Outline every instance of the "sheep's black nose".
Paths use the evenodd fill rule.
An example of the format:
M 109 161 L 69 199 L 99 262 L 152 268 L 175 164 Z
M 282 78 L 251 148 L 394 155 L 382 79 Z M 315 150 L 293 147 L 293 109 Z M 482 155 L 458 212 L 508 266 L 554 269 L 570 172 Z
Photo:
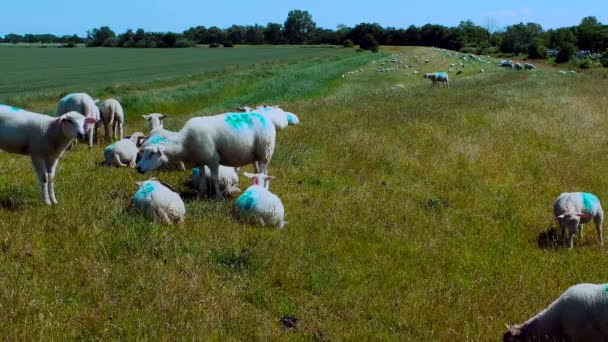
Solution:
M 142 170 L 140 167 L 137 167 L 136 169 L 138 173 L 143 174 L 144 174 L 143 168 Z

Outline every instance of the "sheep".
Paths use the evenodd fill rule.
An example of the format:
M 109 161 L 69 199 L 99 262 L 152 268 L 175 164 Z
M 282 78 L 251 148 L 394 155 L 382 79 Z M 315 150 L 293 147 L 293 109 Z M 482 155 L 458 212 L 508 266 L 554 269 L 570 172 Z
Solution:
M 275 146 L 276 130 L 274 125 L 264 116 L 258 113 L 228 113 L 204 117 L 196 117 L 189 120 L 174 138 L 144 148 L 141 159 L 137 162 L 137 171 L 142 174 L 158 168 L 170 160 L 178 160 L 192 166 L 209 167 L 212 199 L 221 199 L 221 194 L 219 186 L 219 165 L 238 167 L 244 166 L 251 163 L 255 164 L 256 173 L 267 173 L 267 168 L 273 154 Z M 200 182 L 199 187 L 200 193 L 207 194 L 207 182 Z
M 522 64 L 520 63 L 515 63 L 514 66 L 515 69 L 518 70 L 522 70 Z
M 484 73 L 485 71 L 482 67 L 480 70 L 480 73 Z
M 88 143 L 90 150 L 93 145 L 93 135 L 97 136 L 100 120 L 100 112 L 93 99 L 87 93 L 74 93 L 72 94 L 68 94 L 59 101 L 57 113 L 58 116 L 73 111 L 79 112 L 87 118 L 91 118 L 95 119 L 96 123 L 94 127 L 89 127 L 88 136 Z
M 524 67 L 526 70 L 532 70 L 537 68 L 532 64 L 528 63 L 527 63 L 526 64 L 525 62 Z
M 445 86 L 449 88 L 449 85 L 448 74 L 444 72 L 438 72 L 436 73 L 427 73 L 422 77 L 432 80 L 432 86 L 436 86 L 438 82 L 442 82 Z
M 163 121 L 166 117 L 166 115 L 157 113 L 152 113 L 150 114 L 141 116 L 148 122 L 148 127 L 150 132 L 151 131 L 155 129 L 162 129 L 164 125 L 163 126 Z
M 121 141 L 124 137 L 124 124 L 125 120 L 124 113 L 123 109 L 121 105 L 117 100 L 113 99 L 108 99 L 98 104 L 98 106 L 102 122 L 104 126 L 106 138 L 114 140 L 118 133 Z
M 176 223 L 182 225 L 184 222 L 186 211 L 184 203 L 180 196 L 168 185 L 161 182 L 154 178 L 141 182 L 135 182 L 138 186 L 138 190 L 131 199 L 131 207 L 139 211 L 148 217 L 163 224 L 170 225 Z
M 296 115 L 292 113 L 286 112 L 278 106 L 272 106 L 262 105 L 264 106 L 259 106 L 254 110 L 247 106 L 236 108 L 241 112 L 256 112 L 262 114 L 272 122 L 277 130 L 282 130 L 289 125 L 295 125 L 299 124 L 299 119 Z
M 55 174 L 58 161 L 66 149 L 75 138 L 84 138 L 88 127 L 97 123 L 93 117 L 86 117 L 76 112 L 69 112 L 57 117 L 52 117 L 5 105 L 0 105 L 0 149 L 6 152 L 30 156 L 32 163 L 37 174 L 42 195 L 42 199 L 46 205 L 58 204 L 54 190 Z
M 503 341 L 538 341 L 542 340 L 561 341 L 606 341 L 608 334 L 608 284 L 594 284 L 584 283 L 575 285 L 567 289 L 560 297 L 539 313 L 522 324 L 510 326 L 503 336 Z
M 238 168 L 228 167 L 220 165 L 218 170 L 218 174 L 220 186 L 220 189 L 223 195 L 229 197 L 234 194 L 241 192 L 239 185 Z M 192 169 L 192 182 L 195 188 L 200 188 L 200 182 L 204 180 L 208 182 L 210 178 L 210 170 L 206 165 L 204 169 L 204 174 L 201 175 L 200 168 L 196 167 Z
M 244 173 L 245 176 L 252 179 L 253 183 L 242 195 L 237 198 L 235 205 L 235 209 L 237 216 L 245 220 L 256 223 L 262 226 L 272 226 L 278 228 L 283 228 L 286 223 L 284 219 L 284 208 L 280 198 L 268 190 L 270 181 L 273 177 L 263 174 L 258 174 Z
M 123 167 L 129 167 L 134 168 L 136 164 L 136 159 L 139 151 L 138 146 L 142 140 L 146 138 L 142 132 L 136 132 L 131 135 L 117 142 L 108 146 L 104 151 L 104 165 L 108 166 Z
M 573 193 L 563 193 L 559 195 L 554 204 L 554 215 L 561 228 L 564 241 L 570 248 L 573 248 L 573 242 L 575 233 L 579 230 L 579 236 L 582 241 L 583 237 L 583 224 L 593 220 L 595 224 L 600 244 L 603 246 L 602 225 L 604 215 L 599 199 L 593 194 L 581 192 L 575 192 Z
M 450 63 L 450 68 L 454 68 L 455 66 L 455 65 L 453 62 L 451 65 Z
M 459 75 L 463 73 L 463 70 L 458 70 L 456 74 L 457 75 Z

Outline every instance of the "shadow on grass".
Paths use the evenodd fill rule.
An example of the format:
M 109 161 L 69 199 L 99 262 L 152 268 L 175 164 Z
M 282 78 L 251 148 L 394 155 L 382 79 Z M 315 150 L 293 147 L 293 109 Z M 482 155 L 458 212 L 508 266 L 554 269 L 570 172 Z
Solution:
M 537 238 L 537 241 L 539 248 L 547 250 L 549 249 L 556 250 L 564 247 L 562 243 L 561 238 L 558 232 L 558 230 L 553 227 L 551 227 L 541 232 L 540 232 Z
M 14 196 L 7 196 L 4 194 L 0 194 L 0 210 L 15 211 L 21 211 L 25 209 L 28 205 L 32 203 L 31 199 L 18 198 Z

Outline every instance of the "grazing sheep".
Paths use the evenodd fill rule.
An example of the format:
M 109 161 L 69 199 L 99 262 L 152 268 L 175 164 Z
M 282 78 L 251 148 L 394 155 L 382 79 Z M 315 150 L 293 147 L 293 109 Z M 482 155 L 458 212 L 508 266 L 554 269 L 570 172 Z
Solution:
M 427 73 L 422 77 L 432 80 L 432 86 L 436 86 L 438 82 L 442 82 L 445 86 L 449 88 L 449 85 L 448 74 L 444 72 L 438 72 L 436 73 Z
M 220 189 L 223 195 L 228 197 L 236 193 L 241 192 L 239 187 L 239 183 L 238 168 L 228 167 L 220 165 L 218 170 L 218 174 L 220 186 Z M 210 170 L 206 165 L 204 169 L 204 174 L 201 175 L 200 168 L 196 167 L 192 170 L 192 182 L 195 188 L 199 189 L 201 181 L 209 182 L 210 176 Z M 206 185 L 209 186 L 209 183 Z
M 527 63 L 525 63 L 524 66 L 525 69 L 528 70 L 536 69 L 536 68 L 533 64 Z
M 511 61 L 501 60 L 499 65 L 500 67 L 511 68 L 511 69 L 514 68 L 514 63 Z
M 608 336 L 608 284 L 578 284 L 567 289 L 560 297 L 539 313 L 522 324 L 518 324 L 510 327 L 507 326 L 508 330 L 503 336 L 503 341 L 606 341 Z
M 189 120 L 174 138 L 144 148 L 142 156 L 137 165 L 137 171 L 142 174 L 158 168 L 170 160 L 182 161 L 188 165 L 201 167 L 208 166 L 210 170 L 210 181 L 213 199 L 221 199 L 221 192 L 219 186 L 219 165 L 239 167 L 254 163 L 257 173 L 265 173 L 274 151 L 276 132 L 274 125 L 263 115 L 254 112 L 252 113 L 227 113 L 213 116 L 201 117 L 196 117 Z M 199 191 L 203 194 L 207 194 L 207 182 L 200 182 Z
M 123 109 L 121 105 L 117 100 L 113 99 L 107 99 L 98 105 L 102 122 L 104 126 L 106 138 L 112 139 L 113 141 L 118 134 L 121 141 L 124 137 L 124 124 L 125 120 L 124 113 Z
M 58 105 L 57 116 L 73 111 L 80 113 L 87 118 L 95 119 L 96 124 L 87 131 L 89 148 L 92 148 L 93 144 L 93 135 L 98 136 L 98 130 L 100 122 L 100 112 L 93 99 L 87 93 L 75 93 L 64 96 L 60 101 Z
M 522 70 L 522 64 L 520 63 L 515 63 L 514 66 L 515 69 L 518 70 Z
M 134 168 L 136 164 L 136 159 L 139 151 L 138 146 L 142 140 L 146 138 L 142 132 L 136 132 L 131 135 L 117 142 L 108 146 L 104 151 L 104 165 L 118 167 L 129 167 Z
M 270 181 L 273 177 L 263 174 L 256 174 L 244 173 L 245 176 L 252 179 L 253 183 L 242 195 L 237 198 L 235 205 L 236 213 L 239 217 L 248 221 L 256 223 L 262 226 L 272 226 L 278 228 L 283 228 L 286 223 L 284 220 L 284 208 L 280 199 L 268 190 Z
M 579 236 L 582 241 L 583 237 L 583 224 L 594 220 L 600 243 L 603 246 L 602 225 L 604 214 L 599 199 L 593 194 L 581 192 L 575 192 L 573 193 L 563 193 L 559 195 L 554 204 L 554 212 L 556 219 L 562 230 L 562 235 L 564 240 L 564 244 L 568 244 L 569 248 L 573 248 L 573 242 L 575 233 L 579 230 Z
M 131 206 L 150 218 L 163 224 L 171 225 L 175 223 L 182 225 L 184 222 L 186 211 L 184 203 L 180 196 L 168 185 L 160 182 L 154 178 L 145 181 L 135 183 L 140 187 L 131 200 Z
M 43 201 L 48 205 L 57 204 L 54 188 L 55 174 L 58 161 L 65 150 L 75 138 L 83 138 L 88 127 L 95 124 L 96 120 L 91 117 L 86 117 L 76 112 L 68 112 L 56 118 L 23 110 L 15 107 L 0 105 L 0 149 L 6 152 L 20 154 L 29 155 L 38 177 Z

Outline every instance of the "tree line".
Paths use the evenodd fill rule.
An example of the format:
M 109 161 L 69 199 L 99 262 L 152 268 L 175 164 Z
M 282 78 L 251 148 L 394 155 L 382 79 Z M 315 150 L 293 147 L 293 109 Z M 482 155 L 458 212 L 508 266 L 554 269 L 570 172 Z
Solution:
M 608 25 L 604 25 L 592 16 L 583 18 L 578 26 L 544 30 L 538 23 L 518 23 L 499 30 L 490 20 L 484 25 L 479 25 L 469 20 L 460 22 L 458 26 L 450 27 L 434 24 L 419 26 L 412 25 L 406 28 L 384 27 L 376 23 L 362 23 L 350 28 L 341 24 L 335 29 L 318 28 L 309 11 L 291 10 L 284 23 L 269 23 L 265 25 L 233 25 L 227 28 L 196 26 L 179 33 L 171 32 L 147 32 L 142 29 L 132 30 L 117 34 L 106 26 L 89 30 L 86 37 L 82 38 L 75 35 L 58 37 L 50 34 L 35 35 L 31 34 L 22 35 L 10 34 L 0 38 L 0 42 L 14 43 L 27 42 L 74 44 L 84 43 L 88 46 L 154 48 L 190 47 L 199 44 L 230 47 L 236 44 L 256 45 L 261 44 L 320 44 L 373 46 L 378 44 L 402 46 L 407 45 L 430 46 L 481 54 L 501 52 L 511 54 L 526 54 L 532 58 L 546 58 L 548 48 L 558 50 L 562 53 L 557 60 L 568 60 L 575 50 L 584 50 L 595 53 L 602 53 L 608 50 Z

